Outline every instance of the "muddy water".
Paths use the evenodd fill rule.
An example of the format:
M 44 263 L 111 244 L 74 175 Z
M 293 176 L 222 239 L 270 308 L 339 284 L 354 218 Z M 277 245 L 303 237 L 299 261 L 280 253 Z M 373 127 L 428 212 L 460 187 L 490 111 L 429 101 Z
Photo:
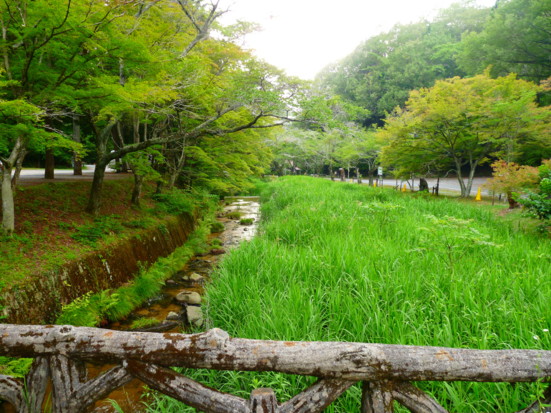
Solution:
M 119 330 L 130 330 L 133 322 L 140 318 L 154 318 L 167 327 L 161 331 L 182 332 L 189 328 L 186 307 L 192 304 L 180 304 L 175 298 L 183 292 L 195 292 L 203 295 L 205 284 L 209 282 L 209 275 L 224 253 L 238 246 L 241 242 L 252 239 L 257 230 L 260 213 L 259 197 L 233 197 L 225 199 L 225 205 L 223 211 L 216 219 L 225 225 L 224 232 L 211 234 L 209 241 L 213 246 L 209 253 L 195 256 L 179 271 L 174 274 L 166 281 L 165 286 L 159 295 L 151 299 L 142 307 L 135 310 L 127 319 L 111 324 L 108 328 Z M 111 393 L 106 399 L 98 403 L 89 411 L 98 412 L 116 412 L 109 400 L 114 400 L 121 407 L 124 412 L 145 412 L 144 402 L 147 402 L 142 382 L 138 380 L 133 381 Z M 95 376 L 112 366 L 89 366 L 90 376 Z M 167 317 L 176 319 L 167 321 Z M 252 223 L 242 220 L 252 220 Z

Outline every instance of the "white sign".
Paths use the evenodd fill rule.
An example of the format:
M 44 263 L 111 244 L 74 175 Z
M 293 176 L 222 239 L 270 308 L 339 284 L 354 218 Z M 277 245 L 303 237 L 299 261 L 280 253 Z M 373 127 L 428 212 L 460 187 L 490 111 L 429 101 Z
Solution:
M 378 167 L 378 175 L 381 176 L 383 175 L 383 169 L 382 167 Z

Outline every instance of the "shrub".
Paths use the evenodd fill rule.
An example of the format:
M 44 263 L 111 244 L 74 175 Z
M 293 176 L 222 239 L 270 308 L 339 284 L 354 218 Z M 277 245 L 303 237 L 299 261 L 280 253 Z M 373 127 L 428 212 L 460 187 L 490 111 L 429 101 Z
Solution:
M 149 317 L 150 318 L 143 317 L 137 319 L 131 323 L 130 329 L 134 330 L 147 328 L 159 324 L 159 320 Z
M 175 189 L 175 190 L 165 193 L 153 195 L 153 199 L 157 202 L 157 209 L 164 213 L 174 215 L 179 215 L 193 212 L 195 205 L 189 194 L 180 190 Z
M 517 199 L 519 203 L 526 207 L 529 214 L 543 221 L 542 228 L 543 230 L 550 224 L 551 218 L 551 160 L 545 160 L 539 168 L 539 176 L 540 180 L 538 190 L 538 192 L 529 192 L 526 198 Z
M 216 221 L 210 224 L 210 229 L 211 233 L 216 233 L 221 232 L 225 230 L 225 227 L 223 223 Z
M 239 211 L 231 211 L 225 216 L 230 219 L 240 219 L 242 215 L 243 214 Z
M 79 227 L 74 234 L 71 235 L 72 238 L 84 244 L 91 246 L 95 246 L 98 241 L 106 237 L 107 235 L 120 233 L 123 229 L 122 224 L 117 220 L 118 216 L 114 215 L 96 218 L 92 224 Z

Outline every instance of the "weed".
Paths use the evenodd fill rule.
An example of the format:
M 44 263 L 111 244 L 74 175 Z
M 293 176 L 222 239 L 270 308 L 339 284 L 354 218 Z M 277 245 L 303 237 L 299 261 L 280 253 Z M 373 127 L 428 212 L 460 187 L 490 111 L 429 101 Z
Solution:
M 216 248 L 218 248 L 222 246 L 222 243 L 220 239 L 216 238 L 215 238 L 210 241 L 210 243 L 211 247 Z
M 144 229 L 148 227 L 149 226 L 151 221 L 145 218 L 140 218 L 142 219 L 137 219 L 129 221 L 122 223 L 122 225 L 128 228 Z
M 227 218 L 232 219 L 240 219 L 242 215 L 242 213 L 241 212 L 236 210 L 237 211 L 232 211 L 226 214 Z
M 144 317 L 134 320 L 131 324 L 130 329 L 134 330 L 147 328 L 155 325 L 159 324 L 159 320 L 149 317 L 150 318 Z
M 269 184 L 263 192 L 261 234 L 227 256 L 213 275 L 213 283 L 207 286 L 208 311 L 212 326 L 224 329 L 233 337 L 282 340 L 344 341 L 487 349 L 532 348 L 551 349 L 551 336 L 548 332 L 551 318 L 549 270 L 550 244 L 512 229 L 509 224 L 495 218 L 490 211 L 449 200 L 428 199 L 403 195 L 390 190 L 297 177 L 285 177 Z M 537 390 L 536 384 L 520 384 L 514 388 L 504 383 L 423 383 L 422 388 L 440 401 L 448 411 L 469 412 L 519 410 L 532 402 Z M 311 379 L 272 373 L 209 372 L 185 371 L 187 375 L 209 386 L 239 395 L 248 394 L 253 387 L 274 387 L 282 401 L 308 387 Z M 362 390 L 354 387 L 328 408 L 330 412 L 356 411 Z M 159 397 L 152 410 L 162 405 L 168 411 L 180 411 L 175 402 Z
M 224 224 L 218 221 L 217 221 L 210 223 L 210 227 L 211 233 L 217 233 L 222 232 L 226 229 L 225 228 Z
M 195 206 L 191 195 L 181 190 L 175 189 L 169 192 L 160 194 L 156 194 L 151 197 L 158 202 L 157 208 L 164 213 L 175 215 L 179 215 L 193 212 Z
M 254 223 L 254 219 L 252 218 L 244 218 L 240 219 L 240 224 L 243 225 L 252 225 Z
M 114 215 L 96 218 L 92 224 L 79 227 L 71 237 L 85 245 L 93 246 L 94 247 L 98 241 L 106 237 L 107 235 L 120 233 L 123 229 L 122 224 L 117 220 L 118 216 Z

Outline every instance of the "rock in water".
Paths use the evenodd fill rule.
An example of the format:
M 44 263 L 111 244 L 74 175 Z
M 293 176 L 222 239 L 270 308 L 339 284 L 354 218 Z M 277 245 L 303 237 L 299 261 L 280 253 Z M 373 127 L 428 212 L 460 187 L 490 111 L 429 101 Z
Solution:
M 186 309 L 186 313 L 187 319 L 189 324 L 192 324 L 198 327 L 200 327 L 203 323 L 203 315 L 201 307 L 195 306 L 187 306 Z
M 193 281 L 198 282 L 203 280 L 205 278 L 201 276 L 201 275 L 194 272 L 184 277 L 182 277 L 189 281 Z
M 171 321 L 179 321 L 181 318 L 179 314 L 173 311 L 172 311 L 170 312 L 169 312 L 166 318 L 166 320 Z
M 186 291 L 182 291 L 176 296 L 176 300 L 181 303 L 183 303 L 195 305 L 201 304 L 201 296 L 196 292 Z

